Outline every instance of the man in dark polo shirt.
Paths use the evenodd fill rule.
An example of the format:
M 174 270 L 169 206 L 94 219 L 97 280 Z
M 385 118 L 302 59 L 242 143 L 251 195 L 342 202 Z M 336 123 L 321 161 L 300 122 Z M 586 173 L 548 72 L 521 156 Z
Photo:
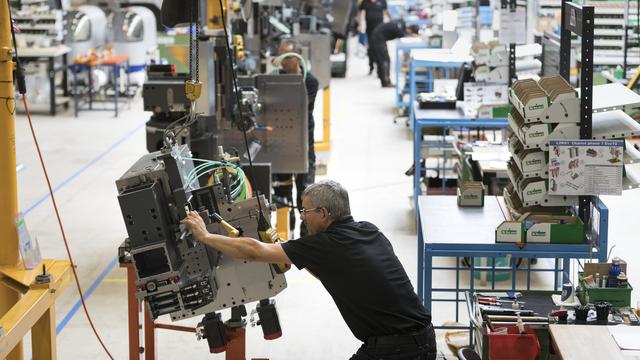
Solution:
M 355 222 L 351 216 L 347 191 L 339 183 L 329 180 L 325 180 L 307 187 L 303 194 L 301 217 L 308 229 L 309 235 L 282 244 L 267 244 L 251 238 L 234 238 L 208 233 L 203 221 L 196 212 L 191 212 L 183 222 L 189 226 L 196 239 L 232 257 L 260 262 L 293 264 L 300 269 L 306 268 L 320 280 L 332 297 L 349 328 L 356 337 L 364 343 L 350 360 L 375 359 L 432 360 L 436 358 L 435 334 L 431 322 L 431 318 L 416 295 L 408 277 L 388 240 L 375 225 L 367 222 Z

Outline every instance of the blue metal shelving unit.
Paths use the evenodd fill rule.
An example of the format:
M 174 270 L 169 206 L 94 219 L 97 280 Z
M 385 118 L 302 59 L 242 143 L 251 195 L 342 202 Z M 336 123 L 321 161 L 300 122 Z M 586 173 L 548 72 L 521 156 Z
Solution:
M 395 83 L 396 107 L 399 113 L 409 108 L 410 102 L 404 99 L 405 95 L 409 92 L 407 88 L 409 84 L 407 80 L 401 85 L 401 70 L 403 66 L 408 66 L 409 62 L 404 61 L 403 58 L 404 54 L 414 49 L 430 48 L 430 46 L 424 42 L 409 42 L 402 38 L 396 40 L 395 45 L 396 48 L 395 53 Z
M 492 274 L 490 286 L 483 286 L 482 290 L 496 290 L 495 274 L 501 272 L 511 272 L 511 283 L 507 290 L 530 290 L 532 274 L 538 272 L 552 272 L 554 276 L 554 290 L 559 290 L 562 284 L 569 281 L 570 259 L 593 259 L 599 261 L 606 261 L 608 242 L 608 209 L 597 197 L 592 198 L 592 211 L 596 214 L 589 230 L 590 244 L 531 244 L 494 243 L 494 229 L 504 219 L 503 210 L 499 209 L 500 204 L 490 196 L 485 197 L 485 208 L 458 208 L 455 196 L 418 196 L 416 216 L 418 227 L 418 294 L 429 311 L 433 310 L 433 302 L 448 302 L 457 304 L 464 301 L 464 292 L 468 291 L 472 292 L 479 289 L 475 284 L 475 272 L 486 272 Z M 521 258 L 554 259 L 554 268 L 532 268 L 530 264 L 525 268 L 518 268 L 514 260 L 508 268 L 495 268 L 495 258 L 509 256 L 514 259 Z M 433 271 L 455 271 L 455 287 L 433 288 Z M 476 266 L 472 260 L 468 268 L 461 266 L 459 261 L 463 258 L 485 257 L 494 259 L 491 266 Z M 455 266 L 433 266 L 434 259 L 439 257 L 453 257 L 457 260 Z M 525 272 L 527 276 L 526 284 L 519 287 L 516 280 L 518 272 Z M 462 272 L 469 272 L 468 286 L 461 286 Z M 446 298 L 434 298 L 435 293 L 448 294 Z M 459 321 L 459 309 L 456 305 L 456 321 Z M 497 290 L 505 290 L 504 285 Z M 562 283 L 558 280 L 562 276 Z
M 570 263 L 572 259 L 588 259 L 606 262 L 608 245 L 608 210 L 598 197 L 582 196 L 578 207 L 574 208 L 585 224 L 585 243 L 579 244 L 495 243 L 494 237 L 495 229 L 506 216 L 500 204 L 489 197 L 485 198 L 485 208 L 458 208 L 455 196 L 428 196 L 420 194 L 420 152 L 422 141 L 422 128 L 438 126 L 443 127 L 489 127 L 507 123 L 504 119 L 496 124 L 496 119 L 480 119 L 474 120 L 462 118 L 452 110 L 418 110 L 415 103 L 415 69 L 419 67 L 445 67 L 441 64 L 413 60 L 410 65 L 411 92 L 410 120 L 414 130 L 414 192 L 418 237 L 417 292 L 428 310 L 432 310 L 432 303 L 436 301 L 460 303 L 465 301 L 460 293 L 477 290 L 474 276 L 476 272 L 511 272 L 511 283 L 508 290 L 526 290 L 531 288 L 531 274 L 537 271 L 551 271 L 554 275 L 554 291 L 562 284 L 570 278 Z M 591 138 L 591 106 L 593 18 L 593 7 L 580 7 L 567 0 L 563 1 L 561 52 L 561 74 L 568 80 L 571 32 L 582 36 L 583 67 L 581 73 L 581 139 Z M 554 259 L 554 269 L 525 268 L 520 270 L 514 262 L 507 268 L 495 268 L 495 258 L 505 256 L 516 258 Z M 433 288 L 433 270 L 456 272 L 456 287 L 442 288 Z M 494 259 L 491 266 L 477 266 L 470 260 L 468 270 L 460 265 L 460 258 L 486 257 Z M 433 260 L 438 257 L 455 257 L 456 265 L 433 267 Z M 527 273 L 527 281 L 524 287 L 518 285 L 516 274 L 523 271 Z M 469 287 L 461 287 L 461 274 L 464 270 L 469 272 Z M 454 294 L 453 298 L 434 298 L 433 293 Z M 493 275 L 490 288 L 485 290 L 497 289 Z M 446 64 L 451 67 L 460 66 L 460 63 Z M 456 321 L 460 312 L 456 305 Z

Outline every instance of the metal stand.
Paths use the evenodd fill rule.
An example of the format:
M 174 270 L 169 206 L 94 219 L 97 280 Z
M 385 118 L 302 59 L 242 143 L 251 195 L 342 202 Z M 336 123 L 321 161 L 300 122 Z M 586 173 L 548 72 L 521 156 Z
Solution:
M 170 330 L 197 334 L 197 328 L 159 323 L 155 322 L 145 307 L 144 301 L 139 300 L 135 297 L 136 287 L 136 275 L 132 262 L 121 262 L 120 267 L 126 269 L 127 273 L 128 326 L 129 346 L 129 360 L 154 360 L 159 359 L 156 338 L 156 329 Z M 225 337 L 226 343 L 218 349 L 209 349 L 218 352 L 225 351 L 225 360 L 246 360 L 246 321 L 241 317 L 246 315 L 246 308 L 243 312 L 244 307 L 233 307 L 231 320 L 224 323 L 220 322 L 220 335 Z M 142 323 L 141 322 L 140 312 L 144 312 Z M 144 342 L 141 347 L 141 332 L 143 333 L 142 338 Z M 214 316 L 220 314 L 210 314 Z
M 509 74 L 508 82 L 509 88 L 515 78 L 516 79 L 516 43 L 509 43 Z M 505 9 L 509 8 L 511 12 L 515 13 L 517 7 L 516 0 L 501 0 L 501 9 Z
M 571 35 L 575 34 L 581 37 L 581 42 L 582 60 L 580 72 L 580 139 L 592 139 L 592 99 L 593 89 L 592 85 L 593 63 L 594 19 L 594 7 L 590 6 L 581 6 L 574 4 L 567 0 L 563 0 L 561 20 L 560 74 L 570 83 L 570 59 Z M 591 215 L 590 210 L 590 197 L 586 196 L 581 196 L 579 200 L 579 216 L 585 224 L 589 223 Z

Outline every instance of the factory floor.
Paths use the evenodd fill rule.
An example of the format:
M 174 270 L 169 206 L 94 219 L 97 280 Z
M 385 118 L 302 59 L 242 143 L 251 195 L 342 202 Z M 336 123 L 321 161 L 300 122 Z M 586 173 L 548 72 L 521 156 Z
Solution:
M 116 197 L 115 180 L 146 151 L 144 124 L 150 114 L 141 111 L 141 101 L 137 99 L 115 119 L 112 112 L 84 112 L 76 119 L 70 110 L 55 117 L 33 115 L 35 126 L 53 184 L 57 200 L 90 312 L 97 329 L 115 359 L 128 359 L 126 283 L 125 271 L 118 267 L 116 259 L 117 249 L 126 234 Z M 388 236 L 414 284 L 416 276 L 416 226 L 410 198 L 412 191 L 411 178 L 403 175 L 412 162 L 411 132 L 402 121 L 393 124 L 394 89 L 381 89 L 375 76 L 368 76 L 366 59 L 350 56 L 348 78 L 331 80 L 331 152 L 322 156 L 328 161 L 327 176 L 340 182 L 349 190 L 354 219 L 373 222 Z M 287 273 L 288 288 L 276 297 L 284 337 L 273 341 L 264 341 L 259 327 L 247 327 L 247 358 L 330 360 L 350 358 L 359 345 L 343 321 L 332 300 L 320 283 L 307 273 L 294 269 Z M 19 113 L 16 117 L 16 142 L 18 163 L 24 165 L 18 176 L 20 206 L 32 236 L 37 239 L 44 257 L 65 259 L 66 255 L 25 116 Z M 78 303 L 78 294 L 72 283 L 57 303 L 58 359 L 106 359 Z M 640 279 L 640 255 L 634 248 L 634 216 L 640 213 L 640 191 L 629 191 L 622 197 L 607 197 L 604 202 L 610 207 L 609 245 L 616 245 L 612 252 L 628 261 L 630 282 Z M 193 334 L 157 330 L 157 359 L 223 359 L 224 355 L 210 355 L 205 341 L 198 342 Z M 438 304 L 433 312 L 435 323 L 455 320 L 454 308 Z M 435 277 L 434 286 L 452 285 L 456 280 L 452 274 Z M 439 332 L 439 345 L 448 359 L 452 357 L 444 345 L 443 334 Z M 551 279 L 535 276 L 534 283 L 541 286 L 547 285 Z M 200 318 L 185 320 L 179 325 L 194 326 Z M 25 358 L 30 358 L 29 338 L 25 338 Z M 636 304 L 639 295 L 636 290 L 632 304 Z

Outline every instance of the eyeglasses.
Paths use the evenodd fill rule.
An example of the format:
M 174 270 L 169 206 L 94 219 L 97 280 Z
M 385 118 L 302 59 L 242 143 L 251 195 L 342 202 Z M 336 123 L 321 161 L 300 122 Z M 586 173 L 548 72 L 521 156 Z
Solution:
M 322 208 L 317 207 L 315 208 L 308 209 L 302 208 L 300 208 L 300 212 L 302 215 L 306 215 L 307 213 L 321 210 Z

